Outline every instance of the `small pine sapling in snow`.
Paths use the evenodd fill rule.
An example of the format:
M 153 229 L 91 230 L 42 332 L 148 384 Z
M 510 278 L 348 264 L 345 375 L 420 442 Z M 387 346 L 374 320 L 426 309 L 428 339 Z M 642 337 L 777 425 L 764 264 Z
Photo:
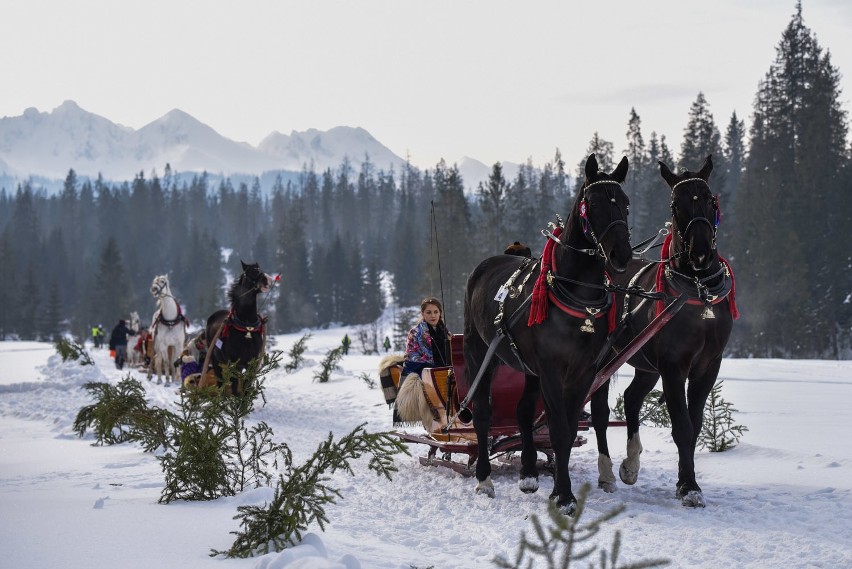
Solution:
M 376 383 L 372 376 L 366 372 L 361 372 L 358 377 L 366 384 L 369 389 L 373 389 L 376 387 Z
M 96 399 L 95 403 L 82 407 L 74 419 L 73 430 L 82 438 L 88 429 L 92 429 L 95 436 L 97 445 L 122 443 L 133 440 L 134 423 L 139 415 L 144 415 L 149 411 L 145 397 L 145 390 L 139 382 L 129 375 L 116 385 L 100 382 L 88 382 L 82 386 Z
M 80 365 L 94 365 L 94 361 L 85 349 L 82 344 L 74 340 L 69 340 L 65 338 L 59 338 L 55 344 L 55 349 L 64 362 L 71 360 L 80 360 Z
M 697 441 L 699 448 L 707 448 L 711 452 L 721 452 L 735 447 L 739 439 L 748 428 L 744 426 L 733 424 L 733 412 L 737 411 L 732 405 L 721 397 L 722 381 L 719 381 L 712 389 L 704 409 L 703 418 L 703 425 Z
M 233 363 L 223 370 L 224 385 L 230 385 L 230 379 L 234 377 L 243 388 L 242 395 L 227 395 L 222 388 L 213 387 L 202 393 L 195 393 L 182 399 L 180 413 L 174 415 L 173 424 L 175 444 L 158 457 L 165 476 L 165 485 L 159 501 L 167 504 L 175 500 L 211 500 L 226 496 L 232 496 L 247 489 L 270 485 L 280 462 L 285 461 L 288 450 L 285 445 L 274 442 L 272 429 L 263 421 L 249 426 L 248 420 L 258 400 L 265 402 L 263 385 L 264 375 L 278 366 L 281 352 L 274 352 L 251 361 L 247 370 L 240 372 Z
M 400 453 L 409 454 L 404 443 L 391 433 L 367 433 L 362 424 L 335 443 L 332 432 L 303 465 L 295 465 L 289 449 L 284 445 L 283 474 L 279 475 L 272 499 L 260 506 L 249 505 L 238 507 L 238 514 L 233 518 L 239 520 L 240 530 L 231 533 L 237 536 L 230 549 L 223 551 L 212 550 L 211 556 L 222 555 L 229 558 L 244 558 L 280 551 L 300 542 L 304 532 L 315 522 L 322 531 L 329 521 L 324 508 L 341 497 L 340 491 L 328 485 L 330 475 L 339 470 L 354 476 L 352 460 L 365 455 L 369 456 L 367 468 L 391 481 L 391 474 L 398 471 L 393 462 L 393 456 Z
M 640 424 L 658 427 L 671 427 L 671 422 L 667 408 L 665 404 L 662 391 L 658 390 L 652 390 L 645 398 L 640 409 Z M 618 395 L 613 413 L 618 420 L 626 420 L 624 409 L 624 399 L 623 395 Z
M 303 355 L 307 348 L 307 340 L 311 338 L 312 334 L 308 333 L 300 338 L 291 348 L 288 354 L 290 361 L 284 365 L 284 370 L 290 373 L 300 368 L 304 361 Z
M 341 360 L 343 356 L 343 346 L 338 346 L 328 352 L 320 364 L 320 369 L 314 372 L 313 377 L 316 381 L 321 383 L 328 382 L 332 373 L 340 369 L 338 364 Z
M 514 562 L 498 556 L 493 561 L 497 567 L 508 569 L 525 569 L 533 567 L 542 567 L 567 569 L 573 566 L 606 569 L 634 569 L 656 567 L 668 565 L 670 561 L 663 559 L 653 559 L 619 565 L 618 558 L 620 554 L 621 536 L 619 531 L 615 532 L 612 545 L 609 552 L 601 549 L 592 540 L 598 535 L 604 524 L 624 511 L 624 505 L 618 506 L 587 523 L 583 518 L 586 502 L 591 486 L 586 482 L 580 489 L 577 495 L 577 508 L 573 517 L 561 514 L 553 500 L 547 505 L 551 523 L 546 527 L 534 513 L 530 518 L 534 529 L 532 537 L 522 534 Z M 593 554 L 598 553 L 599 565 L 592 565 Z

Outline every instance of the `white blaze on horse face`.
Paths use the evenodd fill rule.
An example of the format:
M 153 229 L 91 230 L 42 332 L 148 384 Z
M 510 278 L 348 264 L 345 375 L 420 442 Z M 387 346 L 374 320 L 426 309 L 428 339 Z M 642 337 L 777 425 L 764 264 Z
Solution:
M 259 287 L 260 292 L 264 293 L 268 292 L 271 288 L 273 281 L 274 283 L 274 278 L 269 274 L 263 272 L 263 278 Z

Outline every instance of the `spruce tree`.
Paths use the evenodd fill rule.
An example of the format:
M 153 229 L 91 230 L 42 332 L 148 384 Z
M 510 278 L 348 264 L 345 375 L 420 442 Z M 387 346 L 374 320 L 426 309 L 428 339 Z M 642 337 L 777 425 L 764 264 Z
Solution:
M 800 3 L 776 50 L 776 59 L 761 84 L 755 101 L 750 146 L 745 175 L 736 200 L 737 222 L 734 242 L 740 299 L 745 322 L 733 330 L 741 353 L 764 357 L 839 357 L 850 342 L 850 329 L 839 324 L 850 319 L 850 308 L 845 298 L 852 286 L 852 264 L 844 231 L 852 215 L 848 180 L 843 177 L 848 160 L 846 137 L 848 128 L 847 117 L 840 104 L 839 73 L 803 19 Z
M 650 212 L 649 191 L 650 187 L 660 186 L 652 176 L 653 172 L 649 164 L 649 160 L 641 130 L 641 119 L 633 107 L 631 108 L 627 134 L 627 146 L 624 153 L 628 160 L 630 166 L 623 188 L 630 201 L 630 210 L 627 222 L 632 229 L 633 240 L 644 240 L 653 231 Z
M 482 257 L 488 256 L 488 251 L 491 255 L 499 253 L 501 245 L 506 240 L 505 229 L 501 227 L 506 214 L 506 207 L 507 183 L 503 174 L 503 169 L 500 162 L 496 162 L 493 167 L 486 183 L 480 183 L 477 192 L 477 199 L 482 215 L 482 221 L 479 232 L 479 241 L 485 245 Z
M 721 135 L 716 125 L 708 103 L 703 93 L 700 92 L 690 108 L 688 124 L 684 130 L 684 135 L 678 162 L 683 169 L 696 170 L 708 155 L 712 155 L 716 163 L 722 163 L 724 159 L 721 149 Z M 714 168 L 710 180 L 711 188 L 715 188 L 720 183 L 725 167 Z
M 116 239 L 110 237 L 102 249 L 98 270 L 90 276 L 91 282 L 87 300 L 91 307 L 91 314 L 95 322 L 104 324 L 108 330 L 120 319 L 125 319 L 129 316 L 130 310 L 127 293 L 129 286 L 126 273 Z
M 585 165 L 590 155 L 595 154 L 599 170 L 608 172 L 612 170 L 614 166 L 614 147 L 613 143 L 602 138 L 595 132 L 589 144 L 583 157 L 578 164 L 576 171 L 575 195 L 580 190 L 585 182 Z

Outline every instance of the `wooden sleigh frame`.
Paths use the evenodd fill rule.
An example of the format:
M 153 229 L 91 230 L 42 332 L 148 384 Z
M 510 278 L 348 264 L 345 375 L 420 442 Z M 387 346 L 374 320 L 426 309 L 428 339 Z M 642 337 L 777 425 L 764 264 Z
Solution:
M 434 418 L 431 428 L 424 434 L 397 432 L 399 438 L 407 442 L 428 445 L 428 455 L 418 458 L 422 465 L 447 467 L 466 476 L 474 476 L 478 451 L 478 445 L 472 422 L 464 422 L 460 417 L 459 402 L 466 398 L 471 388 L 466 372 L 463 351 L 463 335 L 457 334 L 450 337 L 452 366 L 423 369 L 421 375 L 424 393 L 433 411 Z M 492 424 L 490 430 L 490 461 L 513 462 L 515 452 L 521 450 L 522 446 L 515 411 L 524 388 L 525 374 L 504 364 L 497 364 L 491 384 L 492 396 Z M 666 306 L 662 312 L 620 352 L 599 368 L 585 402 L 588 403 L 595 391 L 663 327 L 686 303 L 686 295 L 681 295 Z M 546 423 L 543 402 L 540 398 L 536 407 L 537 418 L 534 424 L 534 443 L 537 451 L 545 455 L 542 466 L 546 471 L 554 456 Z M 394 387 L 398 389 L 402 366 L 396 365 L 388 368 Z M 579 420 L 578 431 L 588 431 L 591 426 L 590 419 Z M 574 442 L 575 447 L 588 443 L 586 437 L 578 434 Z M 609 427 L 625 427 L 626 421 L 610 420 Z M 462 463 L 452 458 L 458 454 L 467 456 Z

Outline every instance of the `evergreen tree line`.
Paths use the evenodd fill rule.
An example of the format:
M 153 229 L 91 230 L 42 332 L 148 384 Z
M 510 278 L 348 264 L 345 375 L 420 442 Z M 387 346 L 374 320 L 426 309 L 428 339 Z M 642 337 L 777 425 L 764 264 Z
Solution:
M 538 253 L 545 244 L 540 232 L 558 214 L 565 218 L 583 181 L 585 159 L 594 152 L 602 169 L 610 171 L 616 162 L 615 144 L 595 134 L 571 175 L 558 148 L 552 161 L 540 167 L 529 161 L 509 180 L 498 162 L 485 182 L 469 195 L 457 167 L 443 162 L 423 171 L 407 163 L 400 171 L 376 169 L 368 159 L 356 171 L 348 161 L 319 173 L 306 167 L 297 179 L 276 179 L 271 188 L 262 188 L 259 179 L 233 187 L 228 179 L 213 187 L 204 174 L 179 183 L 167 164 L 163 177 L 141 173 L 131 182 L 80 181 L 71 169 L 59 194 L 51 194 L 26 182 L 12 192 L 0 188 L 0 338 L 47 339 L 62 331 L 84 336 L 94 323 L 108 327 L 135 309 L 145 323 L 155 306 L 148 289 L 155 274 L 169 273 L 173 291 L 190 319 L 200 324 L 215 310 L 226 306 L 225 291 L 241 260 L 258 262 L 266 272 L 281 274 L 281 282 L 263 307 L 273 332 L 282 333 L 332 324 L 356 325 L 374 321 L 384 306 L 389 281 L 393 300 L 403 306 L 416 305 L 427 294 L 443 299 L 450 330 L 461 332 L 463 292 L 468 273 L 484 258 L 499 253 L 512 241 L 521 241 Z M 803 20 L 799 4 L 777 47 L 776 57 L 756 93 L 750 128 L 734 112 L 721 132 L 702 92 L 691 105 L 677 158 L 655 130 L 645 139 L 639 114 L 630 109 L 623 151 L 631 166 L 624 187 L 631 201 L 629 221 L 634 244 L 654 235 L 670 217 L 670 193 L 660 176 L 658 162 L 696 171 L 708 154 L 714 157 L 710 188 L 719 195 L 723 215 L 718 237 L 719 249 L 735 268 L 737 296 L 742 315 L 728 348 L 734 356 L 839 358 L 852 356 L 852 250 L 844 237 L 852 219 L 848 117 L 840 103 L 839 72 Z

